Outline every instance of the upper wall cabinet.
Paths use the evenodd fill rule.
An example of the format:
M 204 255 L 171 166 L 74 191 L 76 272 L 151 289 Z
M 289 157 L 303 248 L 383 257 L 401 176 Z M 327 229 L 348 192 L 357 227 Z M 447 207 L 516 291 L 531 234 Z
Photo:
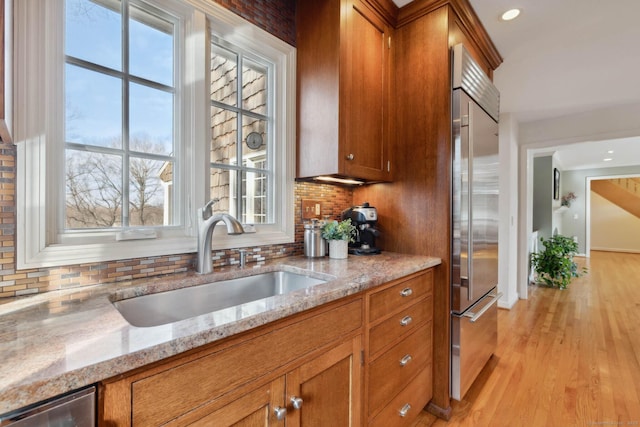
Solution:
M 363 0 L 298 0 L 297 6 L 298 144 L 297 178 L 308 178 L 324 175 L 355 178 L 367 181 L 390 181 L 392 170 L 389 145 L 389 102 L 391 86 L 391 26 Z

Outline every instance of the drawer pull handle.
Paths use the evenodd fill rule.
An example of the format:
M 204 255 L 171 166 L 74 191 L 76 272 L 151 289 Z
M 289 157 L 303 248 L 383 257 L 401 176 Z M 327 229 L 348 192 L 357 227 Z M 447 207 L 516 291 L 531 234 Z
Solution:
M 413 288 L 404 288 L 400 293 L 400 294 L 402 297 L 406 297 L 411 296 L 413 292 L 412 289 Z
M 286 408 L 278 406 L 277 405 L 274 409 L 274 415 L 275 415 L 277 420 L 284 420 L 287 412 Z
M 403 367 L 407 365 L 412 359 L 411 355 L 407 354 L 399 362 L 401 367 Z
M 290 400 L 294 409 L 299 409 L 301 408 L 303 403 L 303 399 L 299 397 L 295 396 L 291 396 Z
M 401 417 L 405 417 L 408 413 L 411 408 L 411 404 L 407 403 L 399 410 L 399 414 Z
M 409 325 L 412 321 L 413 320 L 411 316 L 406 316 L 402 318 L 400 322 L 401 326 L 405 326 Z

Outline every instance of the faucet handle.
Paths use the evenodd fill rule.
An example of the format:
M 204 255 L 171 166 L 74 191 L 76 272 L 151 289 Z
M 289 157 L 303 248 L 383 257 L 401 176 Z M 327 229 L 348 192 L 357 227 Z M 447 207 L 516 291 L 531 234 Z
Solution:
M 205 205 L 202 209 L 202 216 L 204 220 L 212 215 L 212 206 L 220 200 L 219 198 L 215 198 L 213 199 L 212 199 L 208 202 Z

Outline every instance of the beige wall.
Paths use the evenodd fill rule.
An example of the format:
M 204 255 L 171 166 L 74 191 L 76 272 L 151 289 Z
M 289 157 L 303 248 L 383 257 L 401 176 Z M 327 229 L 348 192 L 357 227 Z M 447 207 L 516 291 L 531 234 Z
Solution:
M 590 208 L 591 230 L 591 250 L 600 250 L 624 252 L 640 252 L 640 218 L 633 215 L 594 192 L 592 190 L 590 194 L 591 200 Z

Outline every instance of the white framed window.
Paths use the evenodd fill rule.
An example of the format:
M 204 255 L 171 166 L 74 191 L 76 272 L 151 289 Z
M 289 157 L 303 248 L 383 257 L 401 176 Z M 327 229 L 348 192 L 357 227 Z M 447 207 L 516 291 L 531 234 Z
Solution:
M 47 0 L 22 0 L 15 4 L 16 77 L 14 81 L 15 140 L 18 147 L 17 254 L 18 269 L 193 252 L 196 248 L 195 211 L 214 196 L 224 201 L 213 208 L 228 211 L 245 223 L 255 224 L 256 233 L 232 237 L 217 229 L 211 246 L 215 249 L 293 242 L 293 195 L 295 128 L 295 49 L 216 4 L 202 0 Z M 232 103 L 225 97 L 216 99 L 213 88 L 218 83 L 212 65 L 221 52 L 235 57 L 238 71 L 236 100 Z M 217 132 L 214 109 L 228 109 L 235 118 L 234 149 L 225 160 L 215 159 Z M 225 187 L 220 186 L 219 171 L 227 173 Z

